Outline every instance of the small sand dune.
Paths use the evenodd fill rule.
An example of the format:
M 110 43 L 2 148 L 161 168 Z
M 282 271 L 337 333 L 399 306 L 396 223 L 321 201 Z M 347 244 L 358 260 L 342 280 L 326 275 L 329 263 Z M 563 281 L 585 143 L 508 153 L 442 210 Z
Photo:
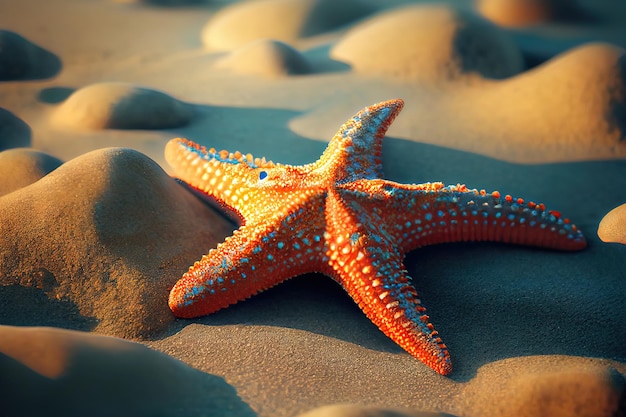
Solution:
M 503 80 L 492 80 L 474 76 L 458 80 L 453 89 L 450 83 L 432 83 L 416 86 L 414 100 L 407 102 L 405 109 L 391 127 L 390 135 L 414 141 L 462 150 L 517 163 L 541 163 L 626 158 L 626 111 L 626 55 L 622 48 L 602 43 L 593 43 L 574 48 L 535 68 Z M 303 136 L 328 140 L 340 124 L 354 109 L 353 98 L 349 96 L 320 106 L 292 120 L 289 127 Z M 381 99 L 381 92 L 372 89 L 368 100 L 376 101 Z M 396 96 L 403 96 L 399 87 L 393 91 Z M 412 91 L 408 85 L 405 90 Z
M 218 12 L 204 27 L 202 33 L 202 39 L 204 46 L 212 50 L 231 50 L 242 46 L 251 41 L 261 39 L 273 39 L 289 43 L 299 39 L 317 35 L 349 23 L 370 13 L 373 9 L 358 0 L 343 0 L 339 2 L 332 0 L 259 0 L 257 1 L 237 3 Z
M 445 5 L 414 5 L 396 9 L 374 16 L 351 29 L 331 50 L 331 55 L 334 59 L 348 63 L 356 72 L 434 83 L 451 80 L 470 73 L 476 73 L 487 78 L 506 78 L 523 71 L 523 59 L 520 51 L 509 37 L 495 26 L 476 16 Z
M 40 180 L 0 199 L 0 235 L 13 238 L 0 241 L 0 251 L 3 255 L 0 285 L 22 284 L 34 291 L 39 277 L 48 277 L 50 282 L 44 290 L 51 303 L 69 302 L 76 307 L 75 317 L 67 317 L 68 327 L 79 328 L 82 322 L 94 318 L 98 321 L 97 330 L 106 334 L 133 338 L 144 337 L 166 328 L 175 319 L 167 306 L 168 289 L 190 265 L 231 231 L 230 224 L 205 206 L 173 180 L 155 163 L 140 153 L 126 149 L 108 148 L 91 152 L 64 164 Z
M 53 121 L 56 125 L 84 129 L 163 129 L 183 126 L 190 122 L 193 116 L 193 111 L 190 106 L 162 92 L 150 89 L 135 86 L 131 84 L 114 82 L 104 82 L 90 85 L 74 92 L 61 104 L 53 117 Z
M 5 30 L 0 30 L 0 81 L 42 79 L 54 76 L 61 69 L 61 61 L 56 55 L 33 43 L 17 33 Z
M 613 209 L 604 216 L 599 225 L 597 233 L 601 240 L 605 242 L 610 242 L 626 244 L 626 203 Z
M 46 153 L 26 148 L 18 148 L 0 152 L 0 184 L 0 196 L 2 196 L 31 184 L 39 180 L 62 164 L 62 161 Z
M 534 163 L 560 161 L 608 159 L 618 157 L 626 157 L 626 113 L 622 110 L 626 104 L 626 56 L 623 49 L 607 44 L 587 44 L 571 50 L 534 69 L 513 78 L 471 89 L 449 108 L 450 114 L 458 113 L 457 121 L 464 125 L 464 130 L 470 134 L 463 139 L 458 135 L 451 135 L 442 144 L 516 162 Z
M 0 151 L 6 149 L 31 146 L 31 129 L 25 122 L 8 110 L 0 108 Z
M 286 43 L 274 40 L 262 39 L 261 40 L 253 41 L 231 52 L 217 63 L 218 67 L 240 74 L 256 75 L 269 78 L 276 78 L 291 75 L 303 75 L 312 71 L 311 65 L 301 53 Z
M 621 373 L 610 365 L 601 361 L 567 356 L 555 355 L 513 358 L 488 364 L 479 369 L 475 378 L 465 384 L 463 395 L 466 405 L 466 410 L 485 417 L 507 416 L 532 417 L 543 415 L 557 417 L 584 416 L 593 417 L 607 417 L 619 415 L 626 389 L 626 381 Z
M 142 4 L 158 6 L 174 7 L 179 6 L 200 5 L 205 4 L 212 0 L 112 0 L 113 2 L 120 3 Z

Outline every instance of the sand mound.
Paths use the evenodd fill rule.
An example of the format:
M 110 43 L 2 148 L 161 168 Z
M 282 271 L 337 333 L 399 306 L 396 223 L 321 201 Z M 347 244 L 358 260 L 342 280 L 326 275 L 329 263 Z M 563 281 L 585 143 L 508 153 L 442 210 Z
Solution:
M 238 398 L 234 389 L 221 378 L 198 371 L 172 358 L 138 344 L 114 338 L 51 328 L 31 328 L 0 326 L 0 388 L 3 400 L 3 417 L 47 415 L 52 416 L 182 416 L 197 415 L 232 416 L 254 416 L 253 412 Z
M 582 12 L 576 7 L 576 2 L 569 0 L 509 0 L 505 1 L 497 0 L 478 0 L 476 6 L 479 12 L 485 17 L 493 22 L 503 26 L 518 27 L 545 22 L 551 20 L 565 20 L 573 18 L 578 18 L 583 16 Z
M 165 93 L 124 83 L 107 82 L 94 84 L 77 90 L 60 105 L 53 117 L 53 121 L 58 124 L 64 126 L 87 129 L 163 129 L 183 126 L 190 122 L 193 116 L 193 111 L 189 105 L 173 98 Z
M 169 289 L 188 267 L 232 231 L 232 226 L 190 194 L 165 173 L 157 164 L 139 152 L 125 149 L 110 148 L 91 152 L 66 163 L 35 183 L 0 198 L 0 235 L 13 237 L 0 241 L 0 285 L 8 300 L 12 299 L 9 292 L 19 293 L 25 317 L 32 317 L 31 325 L 46 320 L 51 311 L 70 312 L 66 318 L 67 327 L 84 328 L 86 322 L 95 318 L 98 322 L 95 330 L 106 334 L 132 338 L 145 337 L 163 329 L 174 320 L 167 304 Z
M 440 91 L 424 83 L 420 96 L 406 102 L 405 109 L 389 130 L 391 136 L 470 152 L 516 163 L 542 163 L 626 158 L 626 91 L 626 52 L 621 48 L 605 43 L 592 43 L 574 48 L 537 67 L 511 78 L 497 81 L 482 79 L 466 85 L 457 85 L 453 91 L 443 85 Z M 290 121 L 289 127 L 299 135 L 327 140 L 335 130 L 355 109 L 354 97 L 348 95 L 319 106 L 307 113 Z M 373 90 L 369 95 L 370 102 L 393 97 Z M 401 89 L 396 89 L 395 97 L 403 97 Z M 366 93 L 359 93 L 359 100 L 365 101 Z
M 53 77 L 61 69 L 61 63 L 58 57 L 26 39 L 18 34 L 7 30 L 0 30 L 0 81 L 38 79 Z
M 467 384 L 464 395 L 469 404 L 467 414 L 488 417 L 512 416 L 523 417 L 549 416 L 556 417 L 584 416 L 593 417 L 608 417 L 622 415 L 626 410 L 626 384 L 623 376 L 613 368 L 590 360 L 586 363 L 579 358 L 560 356 L 547 356 L 541 357 L 515 358 L 497 362 L 482 367 L 475 378 Z
M 0 108 L 0 151 L 6 149 L 21 147 L 26 147 L 30 146 L 31 140 L 31 130 L 29 126 L 19 118 L 7 110 Z
M 113 0 L 114 2 L 121 3 L 135 3 L 166 7 L 173 7 L 180 6 L 195 5 L 204 4 L 211 0 Z
M 215 50 L 228 50 L 240 47 L 251 41 L 261 39 L 274 39 L 289 43 L 301 38 L 312 36 L 331 30 L 351 22 L 372 12 L 372 8 L 367 6 L 358 0 L 344 0 L 340 2 L 333 0 L 259 0 L 250 2 L 241 2 L 225 8 L 210 19 L 202 30 L 202 42 L 207 48 Z
M 494 145 L 488 154 L 492 155 L 497 152 L 497 147 L 518 147 L 516 158 L 528 162 L 539 162 L 549 160 L 586 160 L 610 158 L 626 154 L 626 143 L 622 142 L 626 135 L 626 56 L 623 49 L 605 44 L 588 44 L 571 50 L 536 68 L 512 79 L 476 90 L 467 100 L 473 104 L 459 118 L 466 118 L 467 128 L 474 130 L 476 126 L 489 126 L 491 139 L 500 139 L 503 143 Z M 479 142 L 459 144 L 461 149 L 475 150 Z
M 443 5 L 415 5 L 396 9 L 375 16 L 351 29 L 331 50 L 331 57 L 349 64 L 357 71 L 363 73 L 431 81 L 455 78 L 463 74 L 475 72 L 489 78 L 502 78 L 509 77 L 523 70 L 523 61 L 521 53 L 514 43 L 498 28 L 476 16 Z
M 430 412 L 408 411 L 395 410 L 353 405 L 331 405 L 321 407 L 299 415 L 299 417 L 455 417 L 449 414 Z
M 298 51 L 285 43 L 278 41 L 265 39 L 253 41 L 235 50 L 219 61 L 217 67 L 228 69 L 240 74 L 245 74 L 258 75 L 269 78 L 275 78 L 290 75 L 300 75 L 309 73 L 311 70 L 311 66 L 304 56 Z
M 13 191 L 24 187 L 37 181 L 62 164 L 62 161 L 52 156 L 45 153 L 30 149 L 12 149 L 0 153 L 0 196 L 7 194 Z
M 613 242 L 626 244 L 626 204 L 624 204 L 615 208 L 605 215 L 601 221 L 597 233 L 601 240 L 605 242 Z

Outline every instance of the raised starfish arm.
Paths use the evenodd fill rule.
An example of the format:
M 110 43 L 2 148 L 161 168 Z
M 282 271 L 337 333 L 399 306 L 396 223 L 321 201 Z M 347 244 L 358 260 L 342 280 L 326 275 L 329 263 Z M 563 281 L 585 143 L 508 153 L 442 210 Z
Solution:
M 254 199 L 254 194 L 258 192 L 259 172 L 265 169 L 272 169 L 276 164 L 263 158 L 256 158 L 249 154 L 244 155 L 240 152 L 217 151 L 213 148 L 208 149 L 187 139 L 178 138 L 168 141 L 165 150 L 165 157 L 168 163 L 174 168 L 179 179 L 200 192 L 212 197 L 227 210 L 235 210 L 241 217 L 241 222 L 248 220 L 256 214 L 254 208 L 246 201 Z
M 386 132 L 393 121 L 403 108 L 404 102 L 400 99 L 395 99 L 373 105 L 363 109 L 343 124 L 331 140 L 327 148 L 320 158 L 312 166 L 317 170 L 325 172 L 328 177 L 332 172 L 332 182 L 337 183 L 344 183 L 363 178 L 378 178 L 383 176 L 382 157 L 382 143 Z

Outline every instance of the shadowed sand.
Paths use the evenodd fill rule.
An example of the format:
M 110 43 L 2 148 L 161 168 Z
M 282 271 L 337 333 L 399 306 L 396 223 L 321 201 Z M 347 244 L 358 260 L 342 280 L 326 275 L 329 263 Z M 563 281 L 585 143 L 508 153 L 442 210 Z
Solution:
M 0 387 L 3 399 L 3 415 L 8 417 L 29 415 L 72 416 L 91 415 L 95 416 L 120 415 L 185 416 L 194 415 L 237 416 L 254 416 L 254 412 L 238 398 L 235 390 L 221 378 L 201 372 L 165 355 L 138 344 L 114 338 L 51 328 L 0 326 Z
M 31 129 L 26 123 L 7 110 L 0 108 L 0 150 L 29 146 L 31 141 Z
M 43 79 L 51 77 L 57 74 L 61 68 L 61 63 L 58 57 L 40 46 L 33 43 L 19 34 L 11 31 L 4 30 L 0 30 L 0 81 L 25 80 Z
M 0 60 L 0 188 L 0 398 L 10 415 L 153 415 L 366 416 L 533 416 L 546 411 L 552 416 L 613 416 L 625 413 L 626 327 L 624 257 L 625 243 L 626 138 L 626 12 L 620 2 L 509 1 L 505 7 L 492 1 L 446 1 L 433 6 L 417 1 L 327 0 L 193 1 L 155 0 L 91 1 L 0 0 Z M 444 378 L 409 356 L 375 328 L 341 288 L 322 274 L 299 277 L 208 317 L 177 321 L 167 306 L 168 291 L 191 264 L 224 239 L 236 227 L 223 212 L 210 207 L 170 177 L 162 154 L 167 139 L 184 136 L 210 147 L 247 152 L 279 162 L 303 164 L 317 159 L 339 126 L 362 107 L 398 96 L 407 105 L 391 128 L 382 153 L 386 178 L 402 182 L 445 181 L 542 202 L 573 220 L 586 235 L 590 248 L 574 254 L 492 244 L 431 246 L 409 253 L 405 263 L 422 301 L 451 353 L 454 372 Z

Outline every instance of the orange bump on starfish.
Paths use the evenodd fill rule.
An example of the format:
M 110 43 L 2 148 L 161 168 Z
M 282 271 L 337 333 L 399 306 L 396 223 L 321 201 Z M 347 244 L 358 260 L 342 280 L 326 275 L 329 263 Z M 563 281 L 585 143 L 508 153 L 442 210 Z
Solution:
M 209 314 L 244 299 L 294 276 L 318 271 L 333 278 L 342 285 L 371 321 L 406 351 L 439 373 L 448 374 L 452 369 L 448 349 L 429 320 L 403 264 L 404 254 L 419 247 L 445 242 L 488 240 L 566 250 L 579 250 L 586 246 L 584 236 L 570 221 L 554 211 L 546 211 L 544 205 L 468 188 L 464 185 L 446 186 L 439 182 L 420 184 L 401 184 L 383 179 L 381 155 L 384 134 L 403 106 L 403 100 L 396 99 L 367 107 L 346 122 L 332 139 L 318 161 L 302 166 L 283 165 L 239 153 L 209 150 L 186 139 L 174 139 L 166 145 L 165 156 L 178 176 L 192 187 L 240 214 L 242 224 L 231 236 L 193 265 L 174 286 L 169 296 L 169 306 L 176 316 L 188 318 Z

